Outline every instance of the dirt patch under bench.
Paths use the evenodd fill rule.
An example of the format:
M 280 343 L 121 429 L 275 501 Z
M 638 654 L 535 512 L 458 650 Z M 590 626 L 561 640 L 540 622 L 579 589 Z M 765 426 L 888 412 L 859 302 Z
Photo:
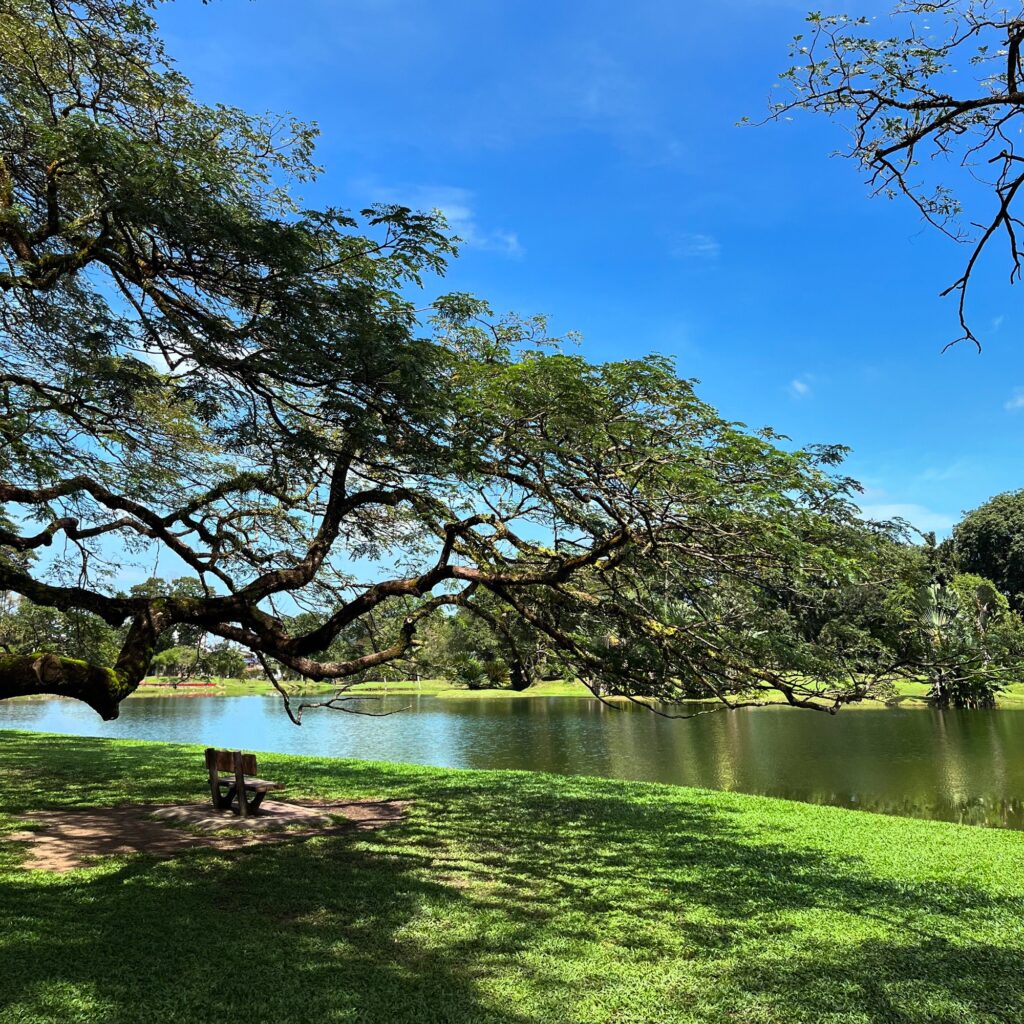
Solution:
M 32 828 L 2 838 L 29 845 L 23 868 L 61 872 L 83 867 L 101 857 L 139 854 L 169 859 L 198 847 L 227 851 L 258 845 L 295 841 L 318 836 L 377 829 L 402 820 L 408 801 L 374 800 L 322 802 L 266 800 L 257 813 L 243 820 L 229 811 L 216 811 L 208 804 L 168 805 L 133 805 L 32 812 L 19 817 Z

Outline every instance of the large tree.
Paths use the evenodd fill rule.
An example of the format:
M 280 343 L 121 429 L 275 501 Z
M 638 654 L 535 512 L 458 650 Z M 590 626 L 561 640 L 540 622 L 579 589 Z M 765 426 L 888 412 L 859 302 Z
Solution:
M 963 571 L 984 577 L 993 582 L 1000 592 L 1008 598 L 1011 606 L 1019 612 L 1024 610 L 1024 490 L 999 494 L 966 514 L 954 528 L 952 538 L 952 549 L 957 562 Z
M 855 519 L 850 481 L 832 474 L 838 449 L 786 450 L 774 437 L 725 422 L 660 358 L 592 366 L 548 343 L 542 320 L 495 319 L 485 305 L 461 294 L 425 300 L 420 278 L 439 274 L 454 248 L 439 217 L 392 206 L 349 212 L 304 209 L 295 190 L 312 175 L 312 129 L 287 119 L 201 105 L 165 56 L 145 0 L 9 0 L 0 12 L 0 431 L 0 587 L 43 607 L 93 615 L 126 632 L 112 664 L 32 652 L 0 656 L 0 697 L 49 692 L 78 697 L 109 719 L 143 676 L 163 637 L 201 630 L 311 679 L 344 681 L 408 654 L 421 621 L 446 606 L 470 608 L 485 595 L 487 614 L 520 619 L 586 679 L 600 679 L 605 691 L 673 699 L 699 685 L 729 706 L 759 702 L 772 689 L 795 705 L 831 709 L 866 694 L 876 660 L 767 630 L 766 594 L 868 580 L 877 572 L 876 532 Z M 192 589 L 116 591 L 116 570 L 136 558 L 151 565 L 158 554 L 188 568 Z M 397 624 L 383 644 L 345 645 L 339 658 L 321 655 L 355 623 L 375 615 Z
M 1020 133 L 1024 118 L 1024 6 L 1003 0 L 901 0 L 888 18 L 815 13 L 807 15 L 808 30 L 794 38 L 791 56 L 795 62 L 782 76 L 789 94 L 773 105 L 772 116 L 778 118 L 800 109 L 824 114 L 846 127 L 851 141 L 845 153 L 863 166 L 874 194 L 909 199 L 931 225 L 968 247 L 962 274 L 941 293 L 957 297 L 961 340 L 980 344 L 967 312 L 968 288 L 983 253 L 1000 238 L 1005 247 L 1011 284 L 1021 277 L 1024 248 L 1019 213 L 1024 185 L 1024 160 Z

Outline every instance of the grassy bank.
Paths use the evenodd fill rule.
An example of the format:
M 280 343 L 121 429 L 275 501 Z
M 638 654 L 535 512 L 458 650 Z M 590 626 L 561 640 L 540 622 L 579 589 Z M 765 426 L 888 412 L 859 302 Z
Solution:
M 593 699 L 593 695 L 582 683 L 560 680 L 540 682 L 523 691 L 504 689 L 470 690 L 444 679 L 424 679 L 355 683 L 346 692 L 374 695 L 388 694 L 433 696 L 461 699 L 517 699 L 554 696 Z M 176 686 L 170 677 L 152 677 L 144 682 L 132 696 L 194 696 L 203 694 L 222 696 L 249 695 L 269 695 L 277 692 L 266 679 L 234 679 L 215 677 L 208 681 L 192 680 Z M 317 684 L 306 681 L 285 683 L 285 688 L 295 695 L 333 693 L 338 688 L 330 684 Z
M 290 796 L 403 797 L 414 800 L 407 821 L 383 830 L 225 854 L 197 850 L 173 862 L 112 858 L 93 868 L 60 876 L 20 871 L 17 848 L 0 843 L 0 1019 L 4 1024 L 244 1021 L 249 1024 L 319 1021 L 383 1024 L 575 1022 L 809 1024 L 1016 1022 L 1024 1015 L 1024 835 L 664 786 L 521 773 L 469 772 L 267 755 L 260 770 L 290 783 Z M 18 813 L 41 808 L 201 798 L 203 782 L 199 748 L 0 732 L 0 829 L 13 831 Z
M 592 694 L 582 683 L 562 680 L 540 682 L 523 691 L 504 689 L 471 690 L 456 686 L 444 679 L 402 680 L 388 683 L 368 682 L 353 685 L 349 692 L 371 695 L 387 694 L 435 696 L 447 699 L 489 700 L 494 699 L 519 699 L 541 697 L 563 697 L 594 699 Z M 169 678 L 156 677 L 141 685 L 133 696 L 268 695 L 276 691 L 265 679 L 213 679 L 208 685 L 195 682 L 174 689 Z M 903 707 L 927 707 L 926 695 L 928 686 L 924 683 L 905 680 L 897 683 L 895 703 Z M 1014 683 L 998 696 L 998 706 L 1008 708 L 1024 708 L 1024 683 Z M 321 694 L 334 692 L 336 688 L 328 684 L 306 683 L 286 683 L 286 689 L 297 694 Z M 850 707 L 859 708 L 879 708 L 891 705 L 875 700 L 868 700 Z M 776 694 L 777 703 L 784 703 L 783 694 Z
M 241 678 L 211 677 L 207 679 L 192 679 L 180 684 L 171 677 L 152 676 L 146 679 L 131 696 L 195 696 L 204 694 L 222 696 L 255 695 L 271 695 L 277 692 L 271 683 L 264 678 Z M 351 692 L 364 692 L 370 695 L 376 695 L 384 693 L 436 695 L 452 689 L 452 684 L 442 679 L 400 680 L 388 683 L 375 682 L 357 683 L 350 687 Z M 307 680 L 286 682 L 282 685 L 290 693 L 298 695 L 335 693 L 337 689 L 336 685 L 329 683 L 317 683 Z M 469 691 L 462 689 L 454 692 L 466 695 Z

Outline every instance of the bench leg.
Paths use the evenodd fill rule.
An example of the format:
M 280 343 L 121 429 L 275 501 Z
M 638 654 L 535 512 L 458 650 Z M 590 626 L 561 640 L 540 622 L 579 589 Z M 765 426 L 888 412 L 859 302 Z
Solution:
M 215 797 L 214 808 L 222 810 L 230 810 L 235 800 L 239 800 L 239 808 L 238 813 L 240 817 L 246 817 L 248 813 L 257 811 L 262 803 L 266 795 L 266 791 L 255 791 L 252 797 L 247 799 L 244 788 L 240 794 L 237 785 L 232 785 L 222 794 L 218 791 Z
M 239 807 L 238 813 L 240 818 L 246 818 L 248 813 L 248 809 L 245 790 L 244 767 L 242 755 L 240 751 L 234 751 L 233 753 L 235 784 L 235 790 Z
M 233 797 L 233 787 L 227 790 L 226 795 L 219 784 L 213 783 L 210 788 L 213 808 L 219 810 L 230 808 Z

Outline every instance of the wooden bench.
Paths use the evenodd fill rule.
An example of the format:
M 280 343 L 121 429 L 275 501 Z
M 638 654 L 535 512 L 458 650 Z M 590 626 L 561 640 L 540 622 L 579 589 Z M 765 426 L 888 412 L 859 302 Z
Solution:
M 244 818 L 258 809 L 268 791 L 285 789 L 285 784 L 257 778 L 256 756 L 252 754 L 244 754 L 240 751 L 232 751 L 206 748 L 205 756 L 213 805 L 217 809 L 231 809 L 233 801 L 237 799 L 239 816 Z M 246 794 L 251 791 L 251 798 Z

